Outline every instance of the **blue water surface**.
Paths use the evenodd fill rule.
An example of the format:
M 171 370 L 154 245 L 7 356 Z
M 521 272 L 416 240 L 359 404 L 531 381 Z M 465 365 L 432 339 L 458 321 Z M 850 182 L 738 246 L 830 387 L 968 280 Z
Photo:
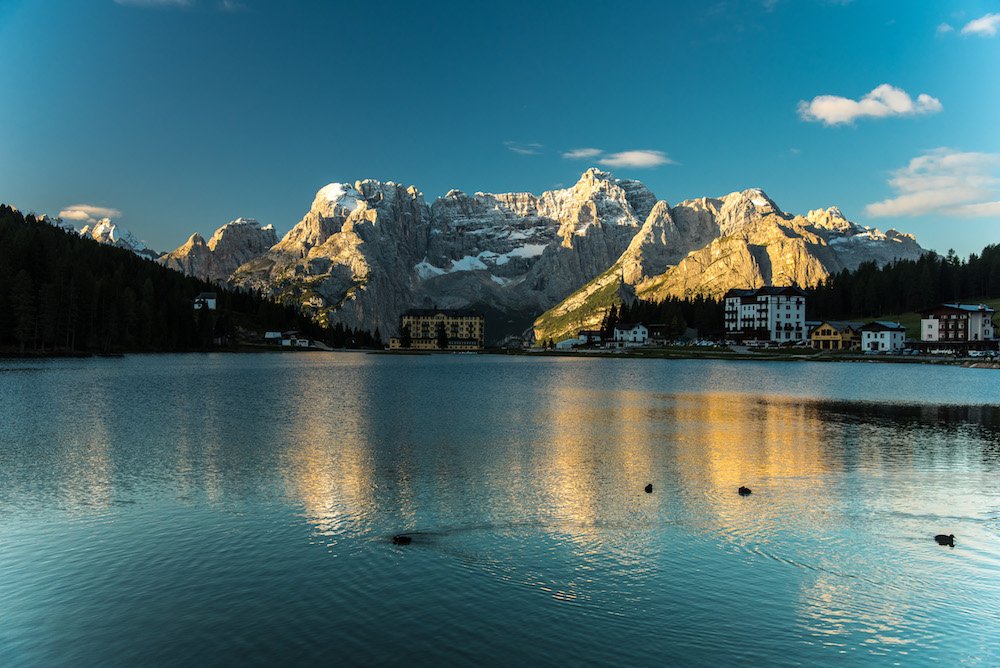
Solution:
M 343 353 L 130 356 L 123 359 L 0 361 L 0 664 L 7 666 L 397 664 L 558 665 L 689 665 L 1000 664 L 1000 371 L 919 365 L 540 358 L 475 355 L 390 356 Z M 937 533 L 956 534 L 954 548 L 936 545 Z M 414 537 L 407 547 L 391 544 L 399 532 Z

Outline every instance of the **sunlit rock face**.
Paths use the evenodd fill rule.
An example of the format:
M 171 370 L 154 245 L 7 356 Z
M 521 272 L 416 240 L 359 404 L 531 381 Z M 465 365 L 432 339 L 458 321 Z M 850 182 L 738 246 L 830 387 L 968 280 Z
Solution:
M 82 237 L 90 238 L 100 243 L 125 249 L 148 258 L 155 258 L 159 254 L 148 248 L 146 244 L 129 231 L 119 227 L 108 218 L 103 218 L 96 223 L 83 226 L 78 232 Z M 59 221 L 60 226 L 72 228 L 62 223 L 61 219 L 53 219 Z
M 267 252 L 277 241 L 276 234 L 272 225 L 261 226 L 255 219 L 239 218 L 219 228 L 207 242 L 198 234 L 194 234 L 181 246 L 175 250 L 160 257 L 158 261 L 165 266 L 207 281 L 220 283 L 228 280 L 240 265 Z
M 492 310 L 519 332 L 537 315 L 610 266 L 626 248 L 656 202 L 653 195 L 642 183 L 618 179 L 594 168 L 585 172 L 573 187 L 541 193 L 468 194 L 454 189 L 428 206 L 417 188 L 372 180 L 326 186 L 319 191 L 305 217 L 269 251 L 238 268 L 230 279 L 233 284 L 260 289 L 305 307 L 323 321 L 395 334 L 400 313 L 408 307 L 434 305 L 444 308 L 478 307 Z
M 701 197 L 670 206 L 638 181 L 619 179 L 598 169 L 588 169 L 573 186 L 541 193 L 466 193 L 456 189 L 428 204 L 417 187 L 373 180 L 329 184 L 319 190 L 304 217 L 278 242 L 255 224 L 250 232 L 231 222 L 207 242 L 197 235 L 164 259 L 165 264 L 194 275 L 262 291 L 299 306 L 323 322 L 380 331 L 383 336 L 395 335 L 401 311 L 411 307 L 476 308 L 487 312 L 490 339 L 534 327 L 536 335 L 555 337 L 599 319 L 610 300 L 722 294 L 731 287 L 776 284 L 813 285 L 830 273 L 871 259 L 881 264 L 900 257 L 915 258 L 923 252 L 911 236 L 858 227 L 834 208 L 812 211 L 804 217 L 786 213 L 762 190 L 753 188 L 715 198 Z
M 718 298 L 731 288 L 770 285 L 813 286 L 834 273 L 871 261 L 883 265 L 897 259 L 916 259 L 925 252 L 911 236 L 891 230 L 885 233 L 851 223 L 835 208 L 811 211 L 804 217 L 785 213 L 762 190 L 754 188 L 716 198 L 700 198 L 682 202 L 673 208 L 663 201 L 657 203 L 622 256 L 607 270 L 538 318 L 534 324 L 535 338 L 564 338 L 577 329 L 592 327 L 600 320 L 610 300 L 636 298 L 657 301 L 670 297 L 708 296 Z

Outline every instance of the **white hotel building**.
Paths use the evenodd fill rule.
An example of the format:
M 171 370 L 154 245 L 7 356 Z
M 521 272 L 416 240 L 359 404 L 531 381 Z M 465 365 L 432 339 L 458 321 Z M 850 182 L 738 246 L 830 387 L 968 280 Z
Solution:
M 728 291 L 724 298 L 724 323 L 727 338 L 746 340 L 762 340 L 781 343 L 803 341 L 809 337 L 805 324 L 805 301 L 806 293 L 797 287 L 782 287 L 774 286 L 754 289 L 733 289 Z
M 991 341 L 996 338 L 996 330 L 992 320 L 995 310 L 983 304 L 974 305 L 958 304 L 942 304 L 921 312 L 921 340 L 927 342 L 968 342 Z

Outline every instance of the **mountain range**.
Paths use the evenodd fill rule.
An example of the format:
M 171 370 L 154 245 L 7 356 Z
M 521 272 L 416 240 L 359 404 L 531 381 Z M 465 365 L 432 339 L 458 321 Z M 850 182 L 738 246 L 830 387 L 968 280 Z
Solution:
M 300 306 L 321 322 L 379 331 L 384 336 L 396 334 L 400 313 L 409 307 L 475 308 L 486 312 L 490 339 L 531 328 L 537 338 L 564 338 L 579 328 L 597 325 L 609 304 L 617 300 L 704 296 L 720 297 L 728 288 L 794 284 L 810 287 L 832 274 L 870 260 L 880 265 L 902 258 L 915 259 L 925 252 L 911 235 L 852 224 L 836 207 L 813 210 L 803 216 L 784 212 L 760 189 L 753 188 L 719 197 L 700 197 L 671 206 L 638 181 L 621 179 L 592 167 L 572 187 L 540 193 L 467 193 L 454 189 L 428 205 L 417 187 L 373 180 L 331 184 L 319 189 L 306 215 L 279 241 L 272 226 L 241 218 L 220 227 L 208 241 L 196 233 L 177 249 L 158 257 L 157 262 L 208 281 L 255 289 Z M 114 234 L 113 225 L 85 233 L 107 243 L 133 246 L 137 253 L 153 254 L 134 238 Z

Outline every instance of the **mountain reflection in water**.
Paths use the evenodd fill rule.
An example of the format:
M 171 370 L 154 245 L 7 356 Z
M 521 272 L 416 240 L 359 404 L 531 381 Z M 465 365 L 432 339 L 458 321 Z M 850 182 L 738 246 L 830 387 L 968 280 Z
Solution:
M 11 417 L 0 431 L 0 524 L 5 540 L 0 546 L 0 663 L 222 662 L 244 656 L 296 663 L 334 657 L 346 663 L 397 663 L 415 646 L 421 661 L 639 663 L 828 663 L 845 654 L 894 662 L 941 655 L 990 665 L 1000 658 L 1000 408 L 989 403 L 1000 388 L 1000 374 L 919 366 L 536 359 L 461 356 L 407 357 L 305 354 L 265 356 L 167 356 L 33 364 L 31 373 L 0 373 L 0 400 Z M 957 534 L 955 548 L 939 547 L 931 538 L 939 532 Z M 400 532 L 414 537 L 410 546 L 394 546 L 389 539 Z

